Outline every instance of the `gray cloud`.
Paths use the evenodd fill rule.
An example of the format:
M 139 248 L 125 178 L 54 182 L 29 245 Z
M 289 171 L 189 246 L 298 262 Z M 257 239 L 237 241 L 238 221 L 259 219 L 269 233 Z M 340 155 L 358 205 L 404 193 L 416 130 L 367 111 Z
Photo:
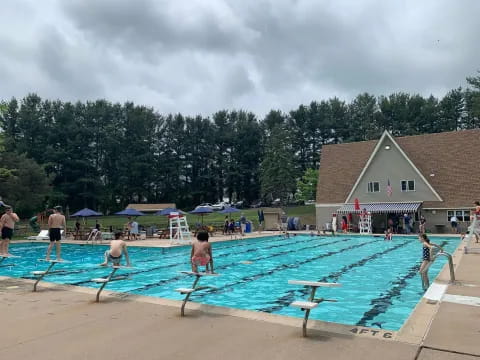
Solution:
M 241 2 L 218 0 L 163 1 L 145 0 L 133 1 L 123 0 L 47 0 L 41 3 L 31 0 L 8 0 L 2 5 L 0 39 L 0 98 L 21 97 L 30 92 L 36 92 L 42 97 L 78 100 L 102 98 L 123 102 L 129 100 L 155 107 L 158 111 L 208 115 L 217 110 L 240 108 L 251 110 L 261 116 L 273 108 L 288 111 L 303 103 L 335 96 L 348 100 L 365 91 L 378 95 L 399 91 L 441 96 L 448 90 L 465 84 L 465 77 L 473 75 L 480 66 L 477 59 L 480 52 L 480 44 L 476 38 L 480 28 L 477 18 L 480 8 L 480 2 L 473 0 L 457 2 L 438 0 L 390 2 L 379 0 L 354 1 L 278 0 L 245 0 Z

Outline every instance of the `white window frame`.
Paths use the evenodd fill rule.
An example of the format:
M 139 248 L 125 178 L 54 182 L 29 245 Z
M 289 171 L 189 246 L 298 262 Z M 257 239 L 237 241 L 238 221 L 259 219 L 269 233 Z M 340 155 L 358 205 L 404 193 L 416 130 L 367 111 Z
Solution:
M 371 181 L 367 183 L 367 193 L 379 193 L 380 191 L 380 182 L 378 181 Z M 379 185 L 378 186 L 378 190 L 376 192 L 375 189 L 375 184 Z
M 458 222 L 470 222 L 470 210 L 465 210 L 453 209 L 451 210 L 447 210 L 447 221 L 450 222 L 450 219 L 454 214 L 457 218 Z
M 400 182 L 400 186 L 401 192 L 415 192 L 416 190 L 416 181 L 414 180 L 401 180 Z M 413 190 L 410 190 L 409 187 L 409 182 L 413 182 Z M 403 190 L 402 182 L 406 182 L 406 188 L 407 189 Z

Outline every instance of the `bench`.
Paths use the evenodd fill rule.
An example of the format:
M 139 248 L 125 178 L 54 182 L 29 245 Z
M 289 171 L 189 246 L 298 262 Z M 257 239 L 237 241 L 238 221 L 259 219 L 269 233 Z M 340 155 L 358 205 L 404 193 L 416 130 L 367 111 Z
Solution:
M 307 324 L 309 316 L 311 310 L 319 306 L 320 303 L 324 301 L 335 302 L 338 300 L 331 299 L 319 298 L 315 298 L 315 294 L 318 287 L 338 287 L 342 285 L 338 283 L 314 282 L 315 281 L 296 280 L 289 280 L 288 283 L 292 285 L 298 285 L 305 286 L 311 288 L 309 297 L 307 301 L 295 301 L 290 304 L 291 307 L 295 307 L 300 309 L 305 312 L 305 314 L 302 329 L 302 333 L 303 337 L 307 337 Z

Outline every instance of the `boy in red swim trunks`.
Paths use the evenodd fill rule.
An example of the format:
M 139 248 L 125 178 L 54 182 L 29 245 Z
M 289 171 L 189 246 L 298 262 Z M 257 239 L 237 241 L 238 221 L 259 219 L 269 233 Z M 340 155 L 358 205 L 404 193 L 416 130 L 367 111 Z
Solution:
M 208 243 L 209 236 L 208 232 L 204 231 L 199 231 L 197 235 L 197 241 L 194 242 L 192 246 L 191 255 L 192 272 L 197 273 L 198 271 L 198 266 L 205 266 L 206 272 L 211 271 L 211 273 L 214 273 L 213 265 L 213 261 L 212 250 L 210 243 Z M 208 268 L 210 264 L 210 269 Z

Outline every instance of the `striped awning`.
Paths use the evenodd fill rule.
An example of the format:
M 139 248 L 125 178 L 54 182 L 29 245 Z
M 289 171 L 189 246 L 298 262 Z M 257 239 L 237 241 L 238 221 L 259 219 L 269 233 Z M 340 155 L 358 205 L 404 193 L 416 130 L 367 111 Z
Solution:
M 354 210 L 354 204 L 345 204 L 337 210 L 337 213 L 360 213 L 365 208 L 367 212 L 374 213 L 411 213 L 416 212 L 422 203 L 420 202 L 410 202 L 412 203 L 404 202 L 391 202 L 387 203 L 360 203 L 361 210 Z

